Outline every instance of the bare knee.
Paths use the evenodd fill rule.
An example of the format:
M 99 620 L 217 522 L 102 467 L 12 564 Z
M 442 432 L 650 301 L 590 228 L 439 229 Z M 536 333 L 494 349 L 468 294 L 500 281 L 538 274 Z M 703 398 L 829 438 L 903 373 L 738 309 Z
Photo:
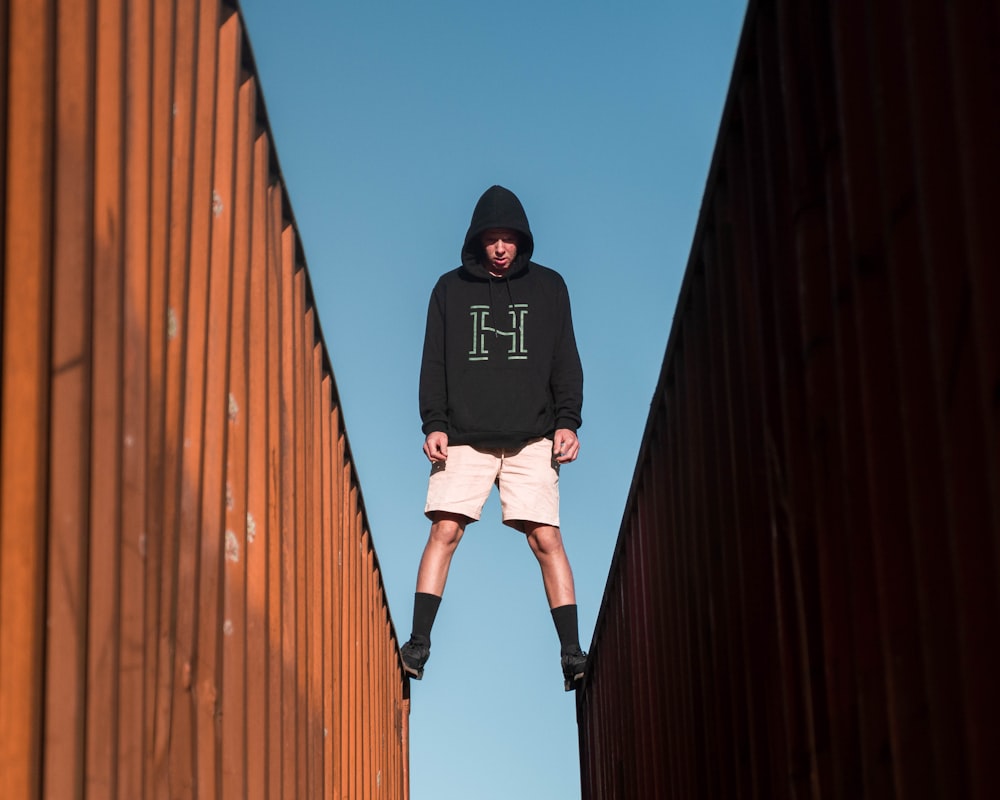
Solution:
M 440 512 L 433 518 L 429 539 L 429 544 L 453 550 L 457 547 L 462 537 L 468 519 L 462 515 Z
M 559 554 L 563 551 L 563 544 L 559 527 L 548 525 L 537 525 L 526 522 L 525 531 L 529 545 L 537 557 L 544 558 Z

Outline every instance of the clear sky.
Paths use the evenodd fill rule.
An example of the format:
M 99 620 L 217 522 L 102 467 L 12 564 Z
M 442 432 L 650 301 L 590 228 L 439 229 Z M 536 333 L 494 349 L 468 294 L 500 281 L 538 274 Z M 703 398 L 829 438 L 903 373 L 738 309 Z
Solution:
M 495 182 L 512 189 L 523 201 L 535 238 L 534 260 L 561 271 L 568 284 L 585 377 L 581 459 L 561 470 L 562 528 L 576 580 L 582 644 L 589 647 L 695 227 L 746 6 L 745 0 L 514 0 L 499 6 L 467 0 L 376 2 L 372 0 L 241 0 L 281 166 L 305 253 L 398 636 L 409 635 L 416 569 L 429 527 L 422 513 L 429 466 L 422 452 L 417 383 L 427 301 L 437 276 L 456 266 L 474 203 Z M 575 798 L 581 796 L 574 695 L 563 692 L 557 639 L 535 561 L 522 536 L 501 525 L 495 493 L 479 523 L 470 526 L 453 563 L 424 680 L 412 684 L 410 769 L 412 800 Z

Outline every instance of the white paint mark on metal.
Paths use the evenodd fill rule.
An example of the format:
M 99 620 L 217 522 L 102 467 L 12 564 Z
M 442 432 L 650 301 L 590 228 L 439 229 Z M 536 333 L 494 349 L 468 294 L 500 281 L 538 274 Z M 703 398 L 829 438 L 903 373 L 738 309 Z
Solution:
M 239 562 L 239 543 L 235 533 L 230 530 L 227 530 L 225 536 L 225 557 L 227 561 L 235 562 Z

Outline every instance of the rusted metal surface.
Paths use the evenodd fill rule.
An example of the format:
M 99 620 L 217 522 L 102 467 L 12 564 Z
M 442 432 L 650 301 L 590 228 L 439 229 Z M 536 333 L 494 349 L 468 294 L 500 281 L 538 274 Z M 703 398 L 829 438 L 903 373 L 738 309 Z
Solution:
M 592 645 L 590 672 L 578 698 L 584 798 L 994 797 L 1000 711 L 1000 320 L 994 308 L 1000 293 L 995 227 L 1000 181 L 1000 9 L 995 2 L 794 3 L 750 2 L 698 227 Z
M 266 116 L 239 14 L 231 5 L 191 0 L 9 0 L 1 6 L 0 209 L 2 213 L 2 466 L 0 492 L 0 792 L 5 800 L 47 797 L 408 797 L 408 697 L 387 602 L 304 262 L 269 135 Z

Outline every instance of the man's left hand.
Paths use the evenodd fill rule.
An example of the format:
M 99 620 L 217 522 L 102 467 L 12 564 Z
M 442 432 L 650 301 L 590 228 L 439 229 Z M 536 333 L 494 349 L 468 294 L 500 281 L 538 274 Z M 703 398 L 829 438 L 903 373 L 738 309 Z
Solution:
M 561 464 L 571 462 L 577 459 L 580 447 L 578 438 L 575 432 L 569 429 L 557 429 L 554 434 L 553 441 L 553 455 L 556 461 Z

